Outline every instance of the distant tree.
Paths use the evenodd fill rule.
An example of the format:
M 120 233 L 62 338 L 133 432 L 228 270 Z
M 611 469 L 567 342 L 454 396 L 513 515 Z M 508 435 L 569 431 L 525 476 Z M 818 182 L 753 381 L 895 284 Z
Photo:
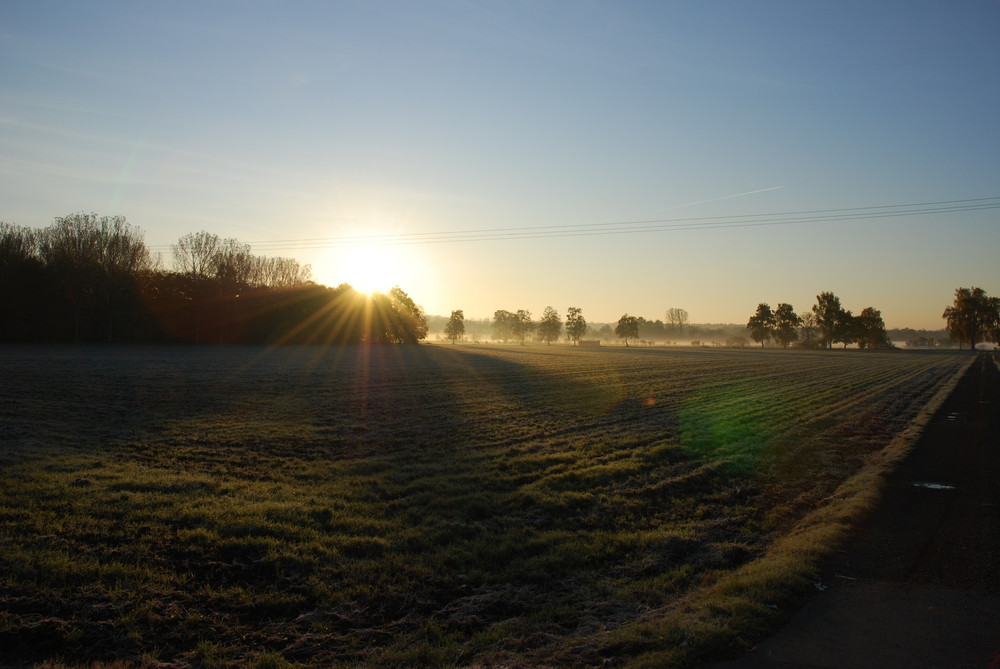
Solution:
M 845 350 L 849 344 L 858 342 L 860 331 L 860 325 L 858 320 L 850 310 L 841 310 L 837 315 L 832 343 L 843 343 Z
M 857 340 L 859 347 L 863 349 L 883 349 L 892 348 L 892 344 L 888 336 L 880 311 L 872 307 L 865 307 L 856 318 Z
M 626 313 L 619 320 L 614 332 L 619 338 L 624 340 L 626 347 L 630 346 L 628 342 L 629 338 L 638 339 L 639 322 L 637 317 L 631 316 Z
M 496 310 L 492 319 L 493 339 L 499 340 L 505 344 L 514 337 L 514 326 L 516 319 L 516 315 L 506 310 Z
M 988 297 L 987 309 L 986 330 L 990 338 L 995 344 L 1000 345 L 1000 297 Z
M 754 315 L 750 317 L 746 326 L 750 333 L 753 340 L 761 344 L 762 348 L 765 342 L 773 336 L 775 328 L 775 316 L 770 306 L 766 303 L 760 303 Z
M 688 322 L 688 312 L 681 308 L 669 308 L 666 312 L 666 322 L 668 323 L 672 330 L 675 330 L 677 334 L 682 334 L 684 325 Z
M 990 329 L 991 311 L 992 302 L 983 289 L 977 287 L 956 289 L 954 302 L 952 306 L 946 308 L 942 316 L 947 322 L 946 328 L 950 338 L 961 343 L 969 342 L 971 350 L 983 339 L 983 335 Z
M 950 340 L 946 338 L 938 338 L 927 336 L 922 336 L 907 340 L 906 345 L 909 348 L 927 348 L 931 349 L 948 348 L 954 348 L 954 343 Z
M 512 334 L 514 339 L 518 341 L 523 346 L 526 340 L 538 325 L 531 320 L 531 312 L 521 309 L 514 314 L 514 320 L 512 326 Z
M 774 312 L 774 328 L 773 335 L 777 343 L 786 349 L 790 344 L 798 340 L 798 329 L 802 324 L 802 320 L 794 311 L 792 305 L 785 303 L 779 303 Z
M 649 321 L 639 316 L 639 334 L 640 338 L 652 341 L 661 340 L 666 338 L 668 333 L 665 325 L 662 320 Z
M 546 344 L 550 344 L 554 341 L 558 341 L 562 328 L 562 324 L 560 316 L 553 307 L 549 306 L 544 309 L 543 314 L 537 328 L 539 339 Z
M 839 298 L 831 292 L 822 292 L 817 297 L 817 304 L 812 307 L 820 334 L 820 340 L 823 347 L 832 348 L 837 332 L 838 320 L 843 320 L 841 315 L 843 311 Z
M 451 340 L 453 344 L 464 336 L 465 332 L 464 314 L 463 310 L 455 310 L 451 312 L 451 316 L 444 329 L 445 335 Z
M 816 316 L 813 311 L 807 311 L 799 315 L 801 325 L 799 331 L 800 335 L 799 340 L 801 346 L 807 348 L 815 348 L 819 343 L 816 338 L 818 330 Z
M 566 329 L 568 338 L 577 346 L 581 338 L 586 334 L 587 328 L 587 323 L 583 316 L 580 308 L 571 306 L 568 310 L 566 320 Z

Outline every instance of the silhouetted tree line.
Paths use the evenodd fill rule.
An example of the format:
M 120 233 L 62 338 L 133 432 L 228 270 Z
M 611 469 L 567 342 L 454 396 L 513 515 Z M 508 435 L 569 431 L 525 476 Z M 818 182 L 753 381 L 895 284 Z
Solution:
M 732 340 L 730 326 L 719 327 L 688 325 L 688 312 L 680 308 L 669 308 L 666 313 L 666 320 L 648 320 L 643 317 L 626 314 L 616 323 L 598 324 L 588 323 L 579 307 L 569 306 L 563 322 L 554 307 L 548 306 L 538 321 L 533 321 L 531 312 L 523 309 L 512 311 L 503 309 L 495 311 L 492 319 L 487 319 L 477 326 L 474 337 L 488 337 L 503 343 L 516 342 L 524 345 L 529 341 L 550 344 L 559 340 L 565 332 L 565 340 L 577 346 L 584 337 L 605 340 L 621 339 L 627 347 L 632 341 L 639 340 L 643 345 L 680 336 L 703 337 L 714 340 Z M 468 323 L 462 311 L 455 311 L 449 319 L 442 317 L 431 317 L 435 322 L 435 329 L 443 331 L 445 338 L 454 342 L 464 337 L 468 331 Z
M 502 309 L 495 311 L 491 324 L 493 339 L 506 343 L 514 341 L 524 345 L 529 338 L 548 345 L 559 340 L 563 329 L 563 323 L 557 310 L 550 306 L 546 306 L 539 321 L 533 321 L 531 312 L 521 309 L 514 312 Z M 566 330 L 567 340 L 577 344 L 587 329 L 587 323 L 579 307 L 569 307 L 566 317 Z M 446 335 L 454 341 L 455 327 L 453 323 L 457 314 L 463 314 L 459 311 L 453 312 L 452 319 L 446 327 Z M 465 333 L 463 324 L 461 333 Z
M 873 307 L 866 307 L 856 316 L 849 310 L 843 309 L 839 298 L 833 292 L 822 292 L 817 297 L 817 302 L 808 313 L 796 314 L 791 304 L 781 303 L 773 311 L 768 303 L 760 303 L 746 325 L 752 339 L 763 346 L 769 340 L 773 339 L 781 346 L 786 348 L 794 343 L 807 348 L 831 348 L 836 343 L 842 343 L 845 348 L 850 344 L 856 344 L 863 349 L 881 349 L 892 348 L 880 311 Z
M 53 225 L 39 230 L 0 222 L 0 342 L 182 342 L 229 344 L 274 343 L 344 344 L 355 343 L 415 343 L 426 336 L 427 326 L 421 310 L 399 286 L 386 294 L 362 295 L 345 283 L 333 289 L 310 281 L 310 269 L 291 258 L 256 257 L 248 244 L 204 232 L 185 235 L 172 247 L 175 270 L 164 270 L 146 247 L 142 233 L 122 217 L 76 214 L 56 219 Z

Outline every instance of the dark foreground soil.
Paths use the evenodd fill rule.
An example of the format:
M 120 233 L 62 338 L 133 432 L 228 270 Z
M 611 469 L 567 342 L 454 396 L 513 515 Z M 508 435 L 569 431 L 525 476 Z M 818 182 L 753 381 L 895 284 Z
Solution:
M 981 353 L 944 404 L 913 451 L 890 480 L 883 505 L 860 529 L 850 547 L 831 561 L 825 578 L 817 584 L 817 594 L 779 634 L 741 659 L 721 665 L 716 669 L 781 668 L 832 668 L 915 667 L 1000 669 L 1000 372 L 989 355 Z

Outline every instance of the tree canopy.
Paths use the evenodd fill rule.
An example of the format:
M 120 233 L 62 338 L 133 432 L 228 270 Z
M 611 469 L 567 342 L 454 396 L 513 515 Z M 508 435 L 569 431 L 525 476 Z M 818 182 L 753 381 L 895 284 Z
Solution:
M 879 310 L 872 307 L 865 307 L 856 318 L 857 343 L 861 349 L 880 349 L 891 348 L 892 344 L 888 337 L 883 319 Z
M 838 318 L 841 318 L 842 309 L 839 297 L 831 292 L 821 292 L 817 297 L 817 304 L 812 307 L 820 337 L 822 347 L 831 348 L 836 338 L 838 329 Z
M 801 317 L 795 313 L 794 308 L 789 303 L 779 303 L 774 312 L 774 328 L 773 335 L 777 343 L 786 349 L 790 344 L 797 341 L 799 337 L 799 329 L 803 322 Z
M 617 336 L 624 340 L 626 347 L 629 347 L 629 338 L 636 339 L 639 337 L 639 319 L 626 313 L 620 318 L 614 331 Z
M 892 348 L 880 312 L 873 307 L 866 307 L 859 316 L 854 316 L 850 310 L 843 309 L 839 297 L 829 291 L 817 295 L 817 303 L 810 311 L 800 315 L 795 313 L 793 305 L 781 302 L 773 311 L 767 303 L 760 303 L 755 314 L 751 316 L 746 326 L 754 340 L 763 346 L 772 337 L 777 344 L 785 348 L 802 338 L 801 346 L 811 348 L 817 345 L 829 348 L 834 343 L 843 343 L 845 347 L 856 342 L 859 348 Z M 815 337 L 818 330 L 820 336 L 818 342 Z
M 455 310 L 451 312 L 450 318 L 445 326 L 444 331 L 447 338 L 451 340 L 453 344 L 464 336 L 465 332 L 464 314 L 463 310 Z
M 749 320 L 746 327 L 750 330 L 751 338 L 763 347 L 765 342 L 771 338 L 774 333 L 775 323 L 775 316 L 768 303 L 760 303 L 755 313 Z
M 973 351 L 977 343 L 989 339 L 1000 345 L 1000 298 L 989 297 L 982 288 L 975 287 L 967 288 L 955 289 L 955 296 L 953 304 L 946 308 L 942 316 L 946 321 L 946 328 L 951 339 L 958 341 L 960 346 L 968 342 Z
M 538 339 L 542 342 L 548 344 L 558 340 L 562 329 L 562 322 L 559 314 L 553 307 L 549 306 L 544 309 L 542 317 L 537 326 Z
M 587 327 L 587 323 L 580 308 L 572 306 L 568 308 L 566 319 L 566 329 L 568 338 L 577 346 L 580 340 L 586 333 Z
M 516 315 L 509 311 L 500 309 L 494 312 L 492 323 L 493 333 L 493 338 L 505 343 L 514 337 L 514 322 L 516 319 Z

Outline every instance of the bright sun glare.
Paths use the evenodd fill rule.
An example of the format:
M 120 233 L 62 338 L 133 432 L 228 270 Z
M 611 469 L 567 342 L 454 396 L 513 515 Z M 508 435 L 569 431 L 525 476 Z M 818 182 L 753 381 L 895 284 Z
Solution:
M 387 292 L 395 285 L 405 285 L 408 271 L 406 260 L 398 248 L 390 245 L 359 245 L 337 249 L 332 253 L 323 270 L 323 275 L 329 279 L 324 282 L 331 286 L 346 282 L 359 291 L 368 294 L 375 292 Z

